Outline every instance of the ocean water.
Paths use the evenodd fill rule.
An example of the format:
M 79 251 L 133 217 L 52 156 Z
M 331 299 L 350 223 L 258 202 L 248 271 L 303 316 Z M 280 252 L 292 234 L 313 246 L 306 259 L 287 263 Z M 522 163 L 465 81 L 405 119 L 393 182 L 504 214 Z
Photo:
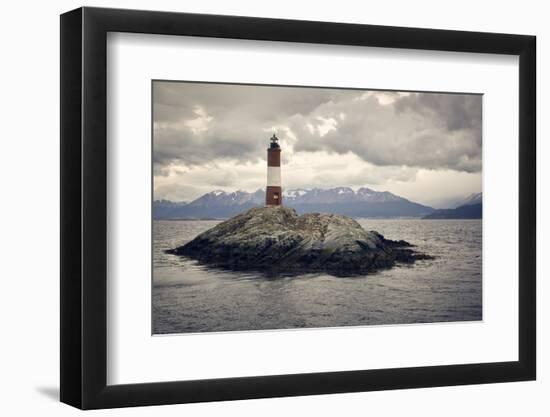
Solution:
M 321 273 L 276 277 L 259 274 L 218 270 L 199 265 L 196 261 L 164 253 L 163 250 L 181 245 L 192 239 L 198 234 L 216 225 L 220 221 L 153 221 L 153 238 L 152 328 L 153 334 L 273 329 L 308 328 L 482 320 L 482 221 L 478 220 L 357 219 L 366 230 L 376 230 L 389 239 L 403 239 L 417 246 L 418 250 L 436 257 L 432 260 L 423 260 L 410 265 L 402 265 L 363 276 L 344 278 Z

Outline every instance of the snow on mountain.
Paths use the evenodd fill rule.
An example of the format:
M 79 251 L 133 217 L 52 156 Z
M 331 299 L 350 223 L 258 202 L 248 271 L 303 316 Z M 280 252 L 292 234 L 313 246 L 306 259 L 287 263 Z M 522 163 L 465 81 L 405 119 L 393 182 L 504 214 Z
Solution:
M 187 205 L 187 207 L 201 207 L 224 206 L 229 206 L 240 205 L 251 202 L 254 203 L 259 204 L 263 201 L 264 195 L 262 190 L 258 190 L 254 193 L 248 193 L 248 192 L 239 190 L 234 192 L 226 192 L 221 190 L 217 190 L 206 194 L 194 200 Z
M 458 207 L 467 205 L 482 204 L 482 194 L 481 192 L 479 193 L 473 193 L 466 197 L 465 199 L 458 203 L 455 207 Z
M 439 209 L 423 217 L 425 219 L 481 219 L 483 214 L 482 199 L 482 193 L 474 193 L 454 204 L 453 208 L 445 209 Z
M 420 217 L 433 212 L 433 208 L 416 203 L 386 191 L 379 192 L 365 187 L 361 188 L 356 191 L 349 187 L 337 187 L 325 189 L 320 188 L 306 189 L 291 189 L 283 191 L 283 205 L 297 209 L 298 213 L 313 212 L 319 212 L 341 214 L 356 217 Z M 159 212 L 155 211 L 155 218 L 203 218 L 207 217 L 222 218 L 230 217 L 251 207 L 264 205 L 265 199 L 265 191 L 260 189 L 252 193 L 241 191 L 229 192 L 218 190 L 210 192 L 175 210 L 170 210 L 169 215 L 165 215 L 166 211 Z
M 288 199 L 292 199 L 300 197 L 306 194 L 308 191 L 304 189 L 294 189 L 290 190 L 284 190 L 283 193 L 283 197 Z

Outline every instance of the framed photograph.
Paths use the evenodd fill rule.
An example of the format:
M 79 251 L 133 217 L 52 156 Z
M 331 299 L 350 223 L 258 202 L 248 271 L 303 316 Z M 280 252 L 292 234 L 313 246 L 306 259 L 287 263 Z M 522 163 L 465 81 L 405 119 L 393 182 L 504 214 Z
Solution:
M 81 8 L 61 15 L 61 402 L 87 409 L 533 380 L 536 374 L 535 36 L 225 16 L 93 8 Z

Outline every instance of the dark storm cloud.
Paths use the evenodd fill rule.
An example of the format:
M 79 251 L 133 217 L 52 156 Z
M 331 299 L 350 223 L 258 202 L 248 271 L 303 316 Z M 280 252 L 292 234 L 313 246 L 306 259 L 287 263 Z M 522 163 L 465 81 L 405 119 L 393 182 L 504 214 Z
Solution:
M 386 105 L 374 94 L 357 102 L 351 101 L 329 104 L 319 107 L 317 111 L 336 120 L 336 128 L 317 140 L 313 140 L 314 132 L 307 140 L 308 130 L 301 128 L 301 122 L 296 123 L 295 129 L 300 129 L 300 139 L 294 150 L 312 151 L 319 148 L 342 154 L 352 152 L 366 161 L 382 166 L 388 165 L 405 166 L 434 169 L 448 169 L 470 172 L 478 172 L 481 168 L 481 96 L 441 94 L 412 94 L 408 96 L 395 95 L 393 99 L 386 97 Z M 337 114 L 345 114 L 345 120 L 337 120 Z
M 262 151 L 266 144 L 266 133 L 257 128 L 246 126 L 231 126 L 230 122 L 221 127 L 212 127 L 206 131 L 197 133 L 191 128 L 184 126 L 179 127 L 163 126 L 156 126 L 154 130 L 155 137 L 153 163 L 163 165 L 177 160 L 192 165 L 213 161 L 219 158 L 233 159 L 243 162 L 255 160 L 264 155 Z
M 337 98 L 343 92 L 336 90 L 309 90 L 285 88 L 208 84 L 162 82 L 154 82 L 154 163 L 161 165 L 176 161 L 191 164 L 199 164 L 219 158 L 235 159 L 242 162 L 256 160 L 263 157 L 264 149 L 272 127 L 286 123 L 286 118 L 299 114 L 309 114 L 320 104 Z
M 169 164 L 199 165 L 225 159 L 231 159 L 243 163 L 257 161 L 264 157 L 266 142 L 272 130 L 276 130 L 281 138 L 293 146 L 295 152 L 313 152 L 321 150 L 338 154 L 353 153 L 365 161 L 380 166 L 397 166 L 477 172 L 481 170 L 481 96 L 472 95 L 416 93 L 408 95 L 393 93 L 350 90 L 320 89 L 163 82 L 154 82 L 154 152 L 155 172 L 160 175 Z
M 308 114 L 321 104 L 334 100 L 348 99 L 362 94 L 360 91 L 356 92 L 347 90 L 303 88 L 260 86 L 174 82 L 155 82 L 153 96 L 155 105 L 159 104 L 168 107 L 182 109 L 182 113 L 178 118 L 166 110 L 156 113 L 155 121 L 175 120 L 191 116 L 197 105 L 208 109 L 209 114 L 223 116 L 228 112 L 239 113 L 250 113 L 250 118 L 241 122 L 260 122 L 267 119 L 280 119 L 296 114 Z
M 481 127 L 481 96 L 476 95 L 454 94 L 416 94 L 400 98 L 395 104 L 396 113 L 410 111 L 423 114 L 428 117 L 435 116 L 440 118 L 441 122 L 445 123 L 449 130 L 478 129 Z

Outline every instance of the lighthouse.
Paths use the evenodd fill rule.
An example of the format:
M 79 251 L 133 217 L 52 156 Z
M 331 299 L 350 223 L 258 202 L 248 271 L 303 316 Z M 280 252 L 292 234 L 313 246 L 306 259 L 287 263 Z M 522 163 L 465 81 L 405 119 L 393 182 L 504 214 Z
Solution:
M 274 133 L 270 140 L 271 142 L 269 147 L 267 150 L 267 176 L 266 199 L 266 206 L 278 206 L 282 205 L 281 169 L 280 159 L 281 149 L 278 142 L 279 140 Z

